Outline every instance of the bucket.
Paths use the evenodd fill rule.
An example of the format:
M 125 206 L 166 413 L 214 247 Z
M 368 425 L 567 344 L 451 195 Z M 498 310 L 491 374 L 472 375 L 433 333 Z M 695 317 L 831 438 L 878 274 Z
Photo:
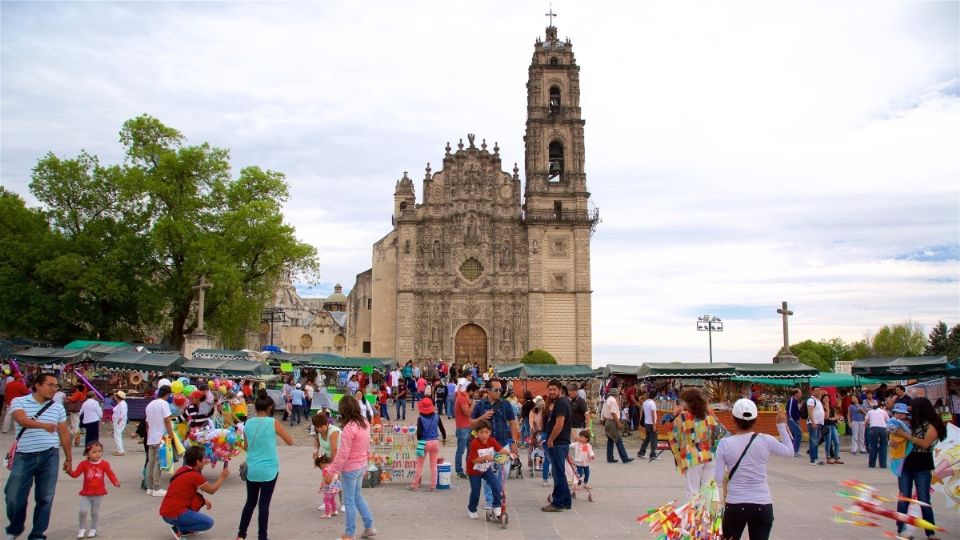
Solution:
M 438 463 L 437 468 L 437 489 L 450 489 L 451 475 L 451 463 Z

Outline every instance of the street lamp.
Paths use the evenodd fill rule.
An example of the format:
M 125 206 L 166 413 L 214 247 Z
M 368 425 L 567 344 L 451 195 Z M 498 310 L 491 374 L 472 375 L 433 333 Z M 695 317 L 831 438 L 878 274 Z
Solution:
M 723 324 L 720 318 L 712 315 L 707 315 L 705 314 L 697 319 L 697 331 L 707 331 L 709 340 L 709 353 L 710 363 L 712 363 L 712 331 L 723 332 Z

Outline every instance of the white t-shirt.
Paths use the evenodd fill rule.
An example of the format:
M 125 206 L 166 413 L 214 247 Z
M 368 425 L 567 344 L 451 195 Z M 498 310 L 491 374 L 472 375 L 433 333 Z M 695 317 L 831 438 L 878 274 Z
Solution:
M 399 382 L 401 375 L 399 370 L 393 370 L 391 373 L 391 386 L 396 388 L 399 384 Z
M 99 422 L 103 415 L 103 411 L 96 399 L 88 398 L 83 403 L 81 407 L 80 413 L 83 423 L 88 423 Z
M 657 406 L 656 402 L 652 399 L 648 399 L 643 402 L 644 423 L 648 425 L 655 425 L 657 418 Z
M 126 424 L 127 420 L 128 405 L 125 400 L 121 400 L 115 405 L 113 409 L 113 415 L 112 419 L 114 425 L 122 425 Z
M 818 425 L 823 425 L 825 420 L 825 412 L 821 401 L 811 396 L 806 402 L 807 407 L 814 406 L 813 416 L 808 419 L 808 423 L 812 423 Z
M 889 416 L 885 409 L 881 408 L 869 410 L 866 414 L 865 419 L 867 427 L 878 427 L 885 428 L 886 424 L 889 419 Z
M 619 405 L 615 397 L 611 395 L 606 400 L 604 404 L 603 409 L 601 412 L 601 416 L 606 419 L 614 419 L 617 417 L 614 415 L 619 415 Z
M 153 445 L 160 444 L 162 437 L 166 432 L 165 419 L 171 416 L 171 411 L 168 403 L 163 399 L 153 399 L 146 407 L 145 414 L 148 429 L 147 436 L 147 445 Z

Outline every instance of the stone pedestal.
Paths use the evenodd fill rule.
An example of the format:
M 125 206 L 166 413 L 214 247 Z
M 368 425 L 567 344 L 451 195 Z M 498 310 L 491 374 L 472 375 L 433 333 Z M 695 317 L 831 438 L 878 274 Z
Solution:
M 206 349 L 215 348 L 215 341 L 214 337 L 203 333 L 192 333 L 184 336 L 184 341 L 182 351 L 182 355 L 189 360 L 192 356 L 192 353 L 198 349 Z
M 789 349 L 781 349 L 776 356 L 773 357 L 773 364 L 799 364 L 799 358 L 792 353 Z

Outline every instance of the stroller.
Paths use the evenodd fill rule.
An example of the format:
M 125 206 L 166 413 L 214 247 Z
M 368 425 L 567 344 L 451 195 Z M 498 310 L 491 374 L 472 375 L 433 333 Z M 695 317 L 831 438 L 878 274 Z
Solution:
M 531 435 L 531 443 L 529 446 L 528 461 L 529 477 L 533 478 L 535 472 L 542 470 L 545 458 L 544 452 L 541 446 L 541 438 L 542 432 L 539 431 Z
M 586 491 L 588 502 L 594 502 L 592 496 L 592 492 L 591 488 L 583 483 L 583 478 L 576 473 L 576 469 L 572 458 L 569 454 L 565 463 L 565 474 L 572 498 L 576 500 L 578 491 Z M 552 493 L 546 497 L 549 504 L 553 504 Z

